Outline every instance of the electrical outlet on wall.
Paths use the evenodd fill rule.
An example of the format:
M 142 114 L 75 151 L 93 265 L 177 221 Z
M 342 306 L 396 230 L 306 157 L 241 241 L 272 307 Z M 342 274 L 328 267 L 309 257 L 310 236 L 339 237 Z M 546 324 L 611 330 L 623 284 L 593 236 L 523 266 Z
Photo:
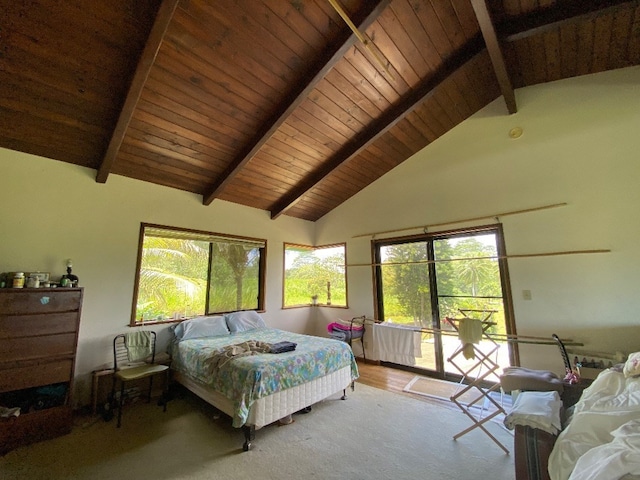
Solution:
M 532 300 L 532 294 L 531 290 L 526 289 L 522 291 L 522 296 L 524 300 Z

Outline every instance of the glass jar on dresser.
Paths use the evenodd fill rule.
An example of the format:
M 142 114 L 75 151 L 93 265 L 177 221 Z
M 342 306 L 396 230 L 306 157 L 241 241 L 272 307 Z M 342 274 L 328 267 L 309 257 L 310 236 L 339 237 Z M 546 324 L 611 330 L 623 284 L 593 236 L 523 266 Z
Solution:
M 0 455 L 16 447 L 70 433 L 72 426 L 72 398 L 74 371 L 83 293 L 83 288 L 31 288 L 17 289 L 0 289 L 0 405 L 7 416 L 0 417 Z

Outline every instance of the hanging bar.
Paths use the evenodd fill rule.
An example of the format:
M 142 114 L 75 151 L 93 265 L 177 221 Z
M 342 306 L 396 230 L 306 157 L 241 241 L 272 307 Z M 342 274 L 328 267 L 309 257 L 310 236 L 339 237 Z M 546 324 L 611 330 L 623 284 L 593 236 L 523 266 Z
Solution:
M 549 256 L 571 255 L 580 254 L 611 253 L 611 249 L 594 249 L 590 250 L 579 250 L 526 254 L 518 254 L 499 256 L 473 257 L 462 257 L 449 259 L 435 260 L 427 260 L 400 262 L 374 263 L 350 264 L 343 265 L 346 267 L 377 266 L 410 265 L 408 264 L 424 264 L 441 263 L 458 261 L 481 260 L 494 260 L 518 258 L 527 258 Z
M 452 221 L 428 225 L 423 225 L 392 230 L 370 233 L 361 234 L 353 236 L 352 238 L 356 238 L 384 234 L 393 233 L 410 230 L 421 229 L 426 229 L 450 225 L 460 223 L 464 223 L 495 218 L 543 210 L 565 206 L 568 204 L 566 203 L 559 203 L 520 210 L 506 212 L 478 217 Z
M 387 64 L 385 64 L 376 51 L 372 47 L 372 42 L 367 35 L 360 32 L 355 24 L 351 20 L 341 5 L 337 0 L 329 0 L 329 2 L 334 9 L 342 18 L 359 40 L 369 51 L 374 58 L 389 76 L 392 80 L 396 81 Z
M 512 334 L 487 333 L 494 341 L 513 343 L 521 343 L 543 345 L 557 345 L 557 342 L 551 337 L 532 336 Z M 404 329 L 418 333 L 437 334 L 448 336 L 459 336 L 458 332 L 454 330 L 448 330 L 430 327 L 414 327 L 402 324 L 398 324 Z M 584 346 L 582 342 L 577 342 L 570 338 L 562 339 L 564 346 Z M 385 323 L 375 319 L 364 318 L 364 322 L 377 323 Z M 459 321 L 461 319 L 449 318 L 449 320 Z

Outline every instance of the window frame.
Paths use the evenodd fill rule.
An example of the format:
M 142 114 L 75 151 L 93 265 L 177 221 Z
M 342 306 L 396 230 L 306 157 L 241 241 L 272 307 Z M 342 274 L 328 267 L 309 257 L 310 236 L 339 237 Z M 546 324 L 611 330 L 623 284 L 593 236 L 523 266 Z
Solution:
M 289 309 L 307 307 L 318 307 L 333 308 L 348 309 L 348 297 L 347 261 L 347 246 L 346 242 L 341 242 L 316 246 L 287 242 L 283 242 L 283 255 L 282 308 L 285 309 Z M 342 247 L 344 250 L 344 273 L 345 295 L 345 305 L 337 305 L 318 302 L 314 304 L 312 301 L 308 303 L 291 305 L 286 305 L 285 301 L 286 297 L 286 260 L 287 249 L 292 247 L 300 249 L 306 249 L 312 251 L 322 250 L 331 248 Z
M 192 317 L 172 318 L 138 321 L 137 316 L 137 309 L 144 242 L 146 229 L 154 229 L 178 232 L 186 237 L 193 236 L 195 241 L 203 239 L 194 237 L 207 237 L 211 239 L 229 239 L 249 244 L 255 243 L 261 252 L 258 267 L 258 295 L 256 312 L 265 312 L 266 294 L 267 239 L 264 239 L 200 230 L 141 222 L 140 226 L 132 305 L 129 327 L 136 327 L 145 325 L 177 323 Z M 215 312 L 209 311 L 209 302 L 211 274 L 211 242 L 209 242 L 209 259 L 207 263 L 207 280 L 204 309 L 205 315 L 214 315 L 228 313 L 234 310 Z
M 396 244 L 426 242 L 432 245 L 434 241 L 486 233 L 492 233 L 496 234 L 497 261 L 502 292 L 502 299 L 504 307 L 505 327 L 508 334 L 516 334 L 515 314 L 508 266 L 505 240 L 502 224 L 492 224 L 465 228 L 454 229 L 443 231 L 429 232 L 413 235 L 371 240 L 371 255 L 373 267 L 372 271 L 374 286 L 374 312 L 375 318 L 381 318 L 384 313 L 382 285 L 381 279 L 381 260 L 379 254 L 380 247 Z M 519 365 L 519 351 L 517 343 L 509 343 L 509 358 L 512 365 Z M 438 296 L 436 285 L 435 264 L 433 260 L 429 260 L 430 278 L 432 295 Z M 438 297 L 432 304 L 433 310 L 438 308 Z M 439 317 L 438 313 L 434 311 L 432 315 Z

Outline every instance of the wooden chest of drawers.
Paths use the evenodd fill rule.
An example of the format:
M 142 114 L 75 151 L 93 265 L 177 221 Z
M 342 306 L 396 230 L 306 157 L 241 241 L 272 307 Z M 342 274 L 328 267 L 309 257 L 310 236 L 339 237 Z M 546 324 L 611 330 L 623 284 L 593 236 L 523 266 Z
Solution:
M 20 416 L 0 419 L 0 455 L 19 446 L 68 433 L 72 426 L 72 398 L 75 360 L 83 292 L 83 288 L 26 289 L 0 289 L 0 406 L 7 407 L 21 406 Z

